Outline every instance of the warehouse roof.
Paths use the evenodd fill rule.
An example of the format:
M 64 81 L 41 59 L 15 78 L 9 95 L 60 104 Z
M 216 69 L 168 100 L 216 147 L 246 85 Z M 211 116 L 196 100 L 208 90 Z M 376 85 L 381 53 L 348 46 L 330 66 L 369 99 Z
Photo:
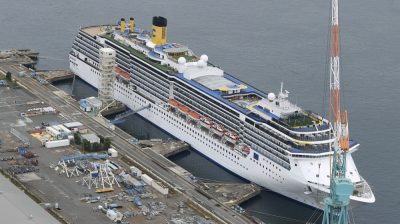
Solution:
M 54 224 L 59 224 L 59 222 L 46 211 L 46 210 L 36 203 L 23 192 L 14 185 L 7 179 L 4 176 L 0 175 L 0 211 L 1 223 L 35 224 L 39 223 Z

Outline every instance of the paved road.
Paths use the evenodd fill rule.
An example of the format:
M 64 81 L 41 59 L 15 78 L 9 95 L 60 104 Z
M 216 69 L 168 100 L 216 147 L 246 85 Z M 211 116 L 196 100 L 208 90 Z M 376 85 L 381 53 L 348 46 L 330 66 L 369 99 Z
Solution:
M 176 165 L 164 157 L 150 150 L 143 150 L 129 142 L 133 137 L 117 128 L 113 131 L 107 128 L 94 119 L 85 114 L 80 112 L 78 103 L 74 100 L 64 97 L 59 94 L 55 94 L 60 90 L 51 85 L 42 85 L 34 79 L 27 77 L 18 77 L 17 74 L 24 69 L 19 66 L 0 64 L 0 68 L 4 71 L 9 71 L 13 73 L 13 77 L 18 81 L 33 94 L 43 101 L 45 101 L 58 110 L 65 116 L 71 120 L 77 120 L 98 134 L 112 138 L 113 145 L 120 151 L 134 159 L 158 177 L 182 192 L 188 199 L 200 206 L 213 213 L 215 218 L 219 219 L 222 223 L 254 223 L 249 219 L 239 214 L 225 206 L 213 200 L 210 200 L 195 190 L 196 185 L 177 175 L 168 168 Z

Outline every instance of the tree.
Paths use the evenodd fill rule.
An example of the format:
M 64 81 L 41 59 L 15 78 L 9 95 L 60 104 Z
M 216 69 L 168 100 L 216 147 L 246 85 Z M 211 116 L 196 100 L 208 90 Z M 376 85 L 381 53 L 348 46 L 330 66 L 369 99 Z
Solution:
M 104 143 L 105 138 L 101 135 L 98 135 L 99 139 L 100 139 L 100 143 Z
M 94 142 L 92 145 L 92 151 L 96 152 L 101 150 L 101 144 L 97 142 Z
M 91 151 L 91 146 L 92 146 L 90 142 L 88 140 L 84 139 L 83 138 L 82 145 L 84 150 L 87 151 Z
M 11 72 L 8 71 L 6 74 L 6 80 L 11 81 Z
M 103 145 L 104 143 L 104 147 L 107 151 L 108 148 L 110 148 L 111 144 L 111 139 L 110 138 L 106 138 L 105 137 L 104 141 Z
M 80 145 L 81 145 L 82 141 L 79 134 L 78 133 L 74 133 L 74 140 L 75 144 Z

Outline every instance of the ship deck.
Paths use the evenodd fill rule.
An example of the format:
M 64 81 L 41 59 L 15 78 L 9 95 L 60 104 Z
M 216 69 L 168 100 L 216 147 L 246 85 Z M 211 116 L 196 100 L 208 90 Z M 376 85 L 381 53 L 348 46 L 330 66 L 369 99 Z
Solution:
M 225 105 L 248 116 L 258 122 L 265 123 L 271 120 L 274 120 L 288 128 L 296 131 L 303 132 L 325 129 L 325 126 L 318 127 L 296 126 L 292 126 L 280 118 L 281 117 L 261 107 L 257 104 L 260 100 L 268 98 L 267 94 L 224 72 L 223 77 L 227 83 L 228 82 L 241 89 L 239 93 L 229 94 L 223 91 L 227 88 L 227 85 L 216 88 L 210 88 L 202 83 L 194 79 L 186 79 L 183 73 L 178 73 L 174 68 L 155 62 L 164 60 L 158 57 L 152 51 L 147 55 L 115 39 L 112 35 L 105 33 L 107 25 L 100 25 L 98 26 L 92 26 L 83 28 L 80 30 L 89 35 L 94 37 L 99 35 L 111 42 L 127 50 L 132 54 L 136 56 L 157 68 L 169 74 L 176 74 L 176 77 L 193 87 L 219 101 L 220 103 Z M 155 47 L 155 52 L 174 47 L 187 47 L 182 45 L 169 43 L 160 47 Z M 115 31 L 115 26 L 111 26 Z M 194 55 L 190 59 L 196 58 Z M 236 96 L 239 99 L 235 99 Z
M 91 36 L 92 37 L 94 37 L 106 31 L 106 27 L 110 27 L 114 30 L 116 26 L 114 25 L 97 25 L 95 26 L 91 26 L 82 28 L 81 31 Z
M 225 98 L 224 99 L 224 94 L 217 90 L 212 90 L 202 85 L 194 80 L 185 79 L 182 73 L 179 73 L 175 76 L 177 77 L 181 80 L 189 84 L 204 93 L 205 93 L 210 96 L 222 103 L 228 105 L 232 108 L 244 114 L 248 115 L 253 112 L 253 111 L 247 108 L 242 107 L 235 103 Z M 242 95 L 244 94 L 248 94 L 253 93 L 258 95 L 262 97 L 267 97 L 266 94 L 252 87 L 247 85 L 247 88 L 242 90 L 240 94 Z M 231 76 L 226 73 L 225 73 L 223 77 L 227 79 L 238 85 L 242 84 L 244 83 Z

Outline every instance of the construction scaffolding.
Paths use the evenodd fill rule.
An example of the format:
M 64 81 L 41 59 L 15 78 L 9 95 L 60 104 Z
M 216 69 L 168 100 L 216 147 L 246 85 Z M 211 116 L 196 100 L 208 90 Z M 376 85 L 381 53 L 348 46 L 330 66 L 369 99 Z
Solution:
M 104 163 L 92 163 L 92 164 L 95 169 L 88 174 L 88 175 L 83 177 L 82 181 L 82 185 L 86 185 L 90 190 L 93 187 L 97 188 L 106 189 L 112 189 L 114 184 L 118 184 L 118 188 L 120 186 L 114 175 L 111 170 L 109 165 L 109 161 L 108 160 Z
M 69 178 L 73 177 L 74 176 L 80 176 L 78 175 L 83 174 L 78 168 L 77 164 L 73 161 L 69 160 L 70 161 L 66 161 L 62 160 L 64 161 L 59 161 L 58 166 L 62 168 L 61 169 L 60 174 L 64 173 Z
M 101 48 L 99 51 L 99 67 L 100 75 L 98 93 L 98 97 L 103 103 L 103 105 L 108 105 L 113 99 L 113 82 L 114 78 L 113 73 L 113 68 L 115 65 L 116 56 L 116 52 L 113 49 L 109 48 Z

